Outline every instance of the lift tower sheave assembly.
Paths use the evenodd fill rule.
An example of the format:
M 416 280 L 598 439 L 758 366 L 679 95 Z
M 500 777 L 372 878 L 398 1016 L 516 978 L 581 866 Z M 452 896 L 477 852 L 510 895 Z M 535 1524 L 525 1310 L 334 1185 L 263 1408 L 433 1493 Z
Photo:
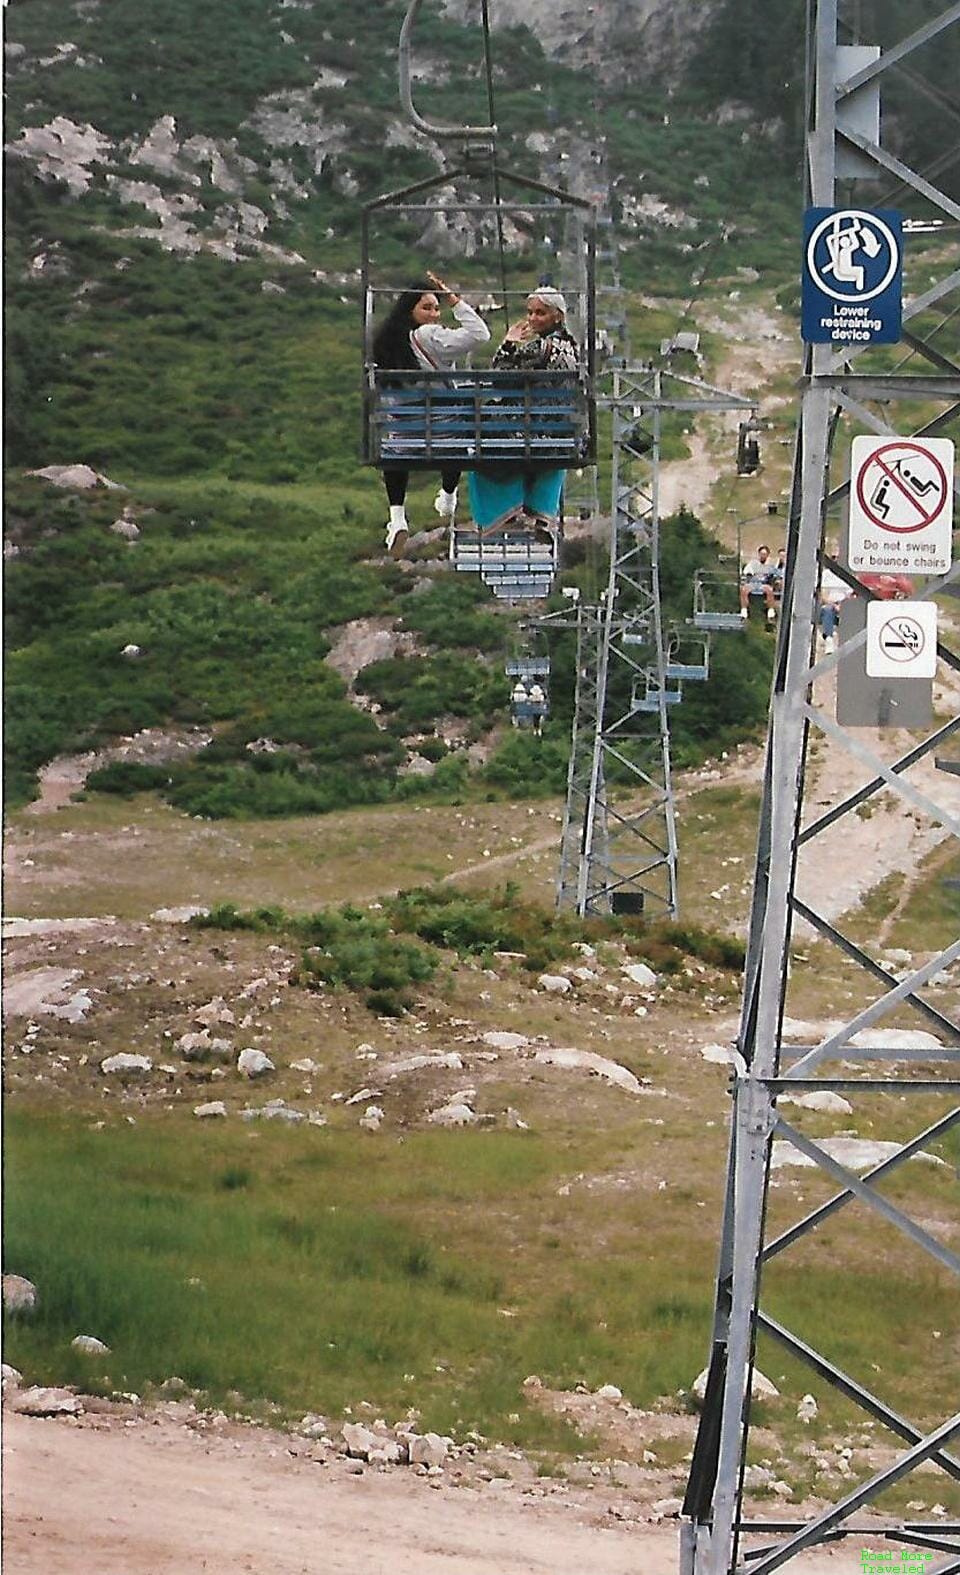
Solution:
M 920 955 L 899 969 L 830 906 L 822 839 L 842 834 L 851 814 L 876 810 L 881 793 L 931 830 L 932 844 L 948 850 L 960 827 L 953 773 L 960 717 L 908 732 L 890 727 L 912 678 L 886 679 L 887 706 L 843 724 L 830 715 L 834 679 L 839 699 L 850 674 L 864 685 L 882 668 L 885 608 L 900 607 L 897 657 L 913 660 L 918 648 L 909 628 L 932 623 L 938 593 L 956 594 L 960 568 L 915 576 L 912 601 L 872 606 L 873 592 L 851 567 L 855 506 L 874 511 L 880 545 L 896 531 L 858 472 L 845 477 L 854 434 L 872 433 L 905 499 L 911 479 L 895 469 L 897 453 L 924 454 L 930 436 L 956 438 L 960 411 L 960 368 L 937 336 L 960 279 L 944 246 L 921 254 L 916 292 L 886 339 L 844 328 L 860 311 L 842 304 L 870 291 L 870 270 L 891 202 L 901 201 L 917 224 L 960 222 L 960 204 L 933 183 L 937 171 L 920 174 L 879 146 L 879 114 L 863 98 L 898 70 L 919 94 L 931 49 L 957 48 L 960 5 L 952 5 L 906 38 L 884 40 L 884 50 L 842 44 L 838 0 L 808 0 L 808 240 L 804 250 L 804 292 L 818 267 L 817 226 L 833 241 L 825 341 L 803 316 L 807 345 L 791 502 L 786 576 L 772 694 L 740 1026 L 732 1070 L 732 1111 L 711 1350 L 702 1412 L 683 1509 L 680 1575 L 768 1575 L 779 1568 L 805 1569 L 809 1550 L 850 1537 L 861 1548 L 916 1549 L 930 1575 L 960 1572 L 960 1519 L 920 1510 L 903 1489 L 918 1466 L 926 1469 L 913 1494 L 926 1506 L 960 1479 L 960 1420 L 955 1356 L 932 1324 L 928 1297 L 955 1306 L 960 1259 L 941 1220 L 916 1217 L 920 1169 L 904 1163 L 960 1123 L 960 1026 L 948 986 L 960 947 L 917 936 Z M 743 1506 L 757 1340 L 806 1368 L 810 1387 L 869 1427 L 878 1452 L 833 1490 L 818 1483 L 818 1507 L 751 1518 Z M 849 1096 L 867 1121 L 879 1110 L 891 1138 L 865 1175 L 841 1140 L 811 1136 L 805 1104 L 828 1091 Z M 864 1331 L 897 1304 L 897 1342 L 914 1378 L 903 1415 L 866 1335 L 851 1350 L 852 1306 L 875 1293 Z M 833 968 L 849 987 L 831 997 L 820 1029 L 796 1020 L 804 949 L 822 942 L 825 978 Z M 808 744 L 818 734 L 832 754 L 853 762 L 863 784 L 826 805 L 807 791 Z M 839 1189 L 791 1222 L 786 1187 L 771 1195 L 771 1169 L 798 1158 Z M 857 595 L 841 607 L 840 648 L 816 659 L 815 616 L 822 567 L 838 573 Z M 805 1269 L 817 1275 L 828 1253 L 834 1277 L 821 1279 L 822 1296 L 794 1297 L 796 1329 L 768 1309 Z M 931 641 L 945 704 L 955 695 L 960 660 L 942 632 Z M 880 1275 L 892 1233 L 906 1240 L 905 1295 L 898 1280 L 883 1297 Z M 837 178 L 882 181 L 866 195 L 838 207 Z M 910 350 L 895 366 L 870 348 L 901 337 Z M 850 504 L 849 539 L 836 558 L 827 552 L 825 530 L 839 536 Z M 883 325 L 883 306 L 873 305 L 863 319 Z M 927 505 L 915 508 L 912 525 L 933 516 Z M 859 262 L 849 248 L 872 235 Z M 885 1180 L 893 1174 L 901 1189 L 892 1196 Z M 953 504 L 945 484 L 939 507 Z

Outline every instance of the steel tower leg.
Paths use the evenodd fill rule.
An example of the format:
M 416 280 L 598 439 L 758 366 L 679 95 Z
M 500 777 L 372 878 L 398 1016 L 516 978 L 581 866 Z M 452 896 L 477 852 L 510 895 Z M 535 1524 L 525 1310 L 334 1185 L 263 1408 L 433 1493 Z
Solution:
M 870 1539 L 877 1523 L 856 1523 L 856 1514 L 926 1459 L 960 1481 L 960 1461 L 942 1446 L 960 1433 L 960 1415 L 928 1428 L 909 1422 L 853 1374 L 762 1311 L 763 1267 L 856 1199 L 933 1258 L 937 1273 L 960 1273 L 960 1257 L 874 1186 L 879 1177 L 960 1122 L 960 1081 L 943 1074 L 960 1063 L 960 1025 L 923 988 L 960 954 L 960 942 L 946 948 L 899 980 L 797 894 L 807 845 L 883 787 L 958 838 L 960 815 L 905 780 L 906 770 L 960 727 L 958 716 L 891 764 L 859 734 L 850 737 L 813 703 L 813 680 L 835 670 L 840 661 L 863 662 L 863 634 L 814 663 L 816 606 L 827 509 L 845 496 L 846 484 L 830 488 L 830 444 L 843 411 L 870 426 L 877 422 L 864 403 L 875 398 L 946 402 L 947 408 L 931 422 L 928 404 L 915 406 L 924 429 L 957 429 L 960 372 L 946 356 L 917 340 L 939 375 L 927 378 L 891 375 L 881 361 L 877 376 L 853 374 L 850 364 L 861 352 L 814 345 L 809 352 L 795 463 L 786 581 L 771 703 L 753 898 L 742 1001 L 708 1381 L 683 1511 L 679 1566 L 682 1575 L 767 1575 L 813 1546 L 850 1534 Z M 763 1524 L 744 1517 L 743 1500 L 754 1351 L 758 1330 L 770 1335 L 908 1445 L 896 1460 L 809 1520 Z M 945 1114 L 862 1179 L 851 1173 L 827 1149 L 778 1113 L 778 1095 L 827 1088 L 877 1092 L 947 1097 Z M 816 1045 L 785 1045 L 781 1025 L 789 1003 L 792 927 L 798 916 L 868 976 L 878 995 Z M 848 91 L 850 63 L 837 52 L 838 0 L 809 0 L 809 36 L 813 53 L 807 150 L 812 205 L 834 206 L 835 148 L 845 140 L 886 171 L 890 161 L 862 135 L 837 134 L 836 108 Z M 770 1241 L 766 1239 L 769 1171 L 774 1137 L 798 1150 L 841 1185 L 840 1193 Z M 810 728 L 820 728 L 833 748 L 846 749 L 877 775 L 828 811 L 804 822 L 805 754 Z M 938 1547 L 953 1555 L 936 1573 L 960 1570 L 960 1526 L 887 1518 L 884 1535 L 895 1546 Z M 888 1011 L 908 1005 L 937 1027 L 936 1037 L 903 1035 L 889 1078 L 870 1071 L 875 1062 L 895 1059 L 871 1031 Z M 888 52 L 892 67 L 960 21 L 956 4 Z M 958 206 L 900 164 L 900 180 L 942 212 L 953 214 Z M 958 277 L 949 275 L 925 295 L 924 308 L 958 288 Z M 917 1358 L 935 1361 L 935 1349 L 925 1347 L 918 1317 Z M 940 643 L 939 660 L 957 672 L 960 658 Z M 842 1057 L 838 1076 L 824 1076 L 826 1066 Z M 748 1533 L 761 1541 L 746 1552 L 741 1543 Z

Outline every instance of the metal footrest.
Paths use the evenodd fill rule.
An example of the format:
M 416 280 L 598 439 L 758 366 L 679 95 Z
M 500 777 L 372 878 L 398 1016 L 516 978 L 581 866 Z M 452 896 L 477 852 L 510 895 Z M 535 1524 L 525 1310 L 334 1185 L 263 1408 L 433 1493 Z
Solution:
M 747 620 L 740 617 L 739 613 L 721 612 L 707 612 L 699 611 L 694 613 L 692 620 L 694 627 L 705 631 L 726 632 L 742 631 L 746 627 Z

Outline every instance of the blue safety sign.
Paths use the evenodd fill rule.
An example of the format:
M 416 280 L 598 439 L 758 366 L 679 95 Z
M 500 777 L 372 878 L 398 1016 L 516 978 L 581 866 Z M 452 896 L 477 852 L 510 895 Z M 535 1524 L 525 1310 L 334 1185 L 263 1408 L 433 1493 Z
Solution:
M 902 215 L 894 210 L 868 210 L 816 207 L 805 211 L 802 286 L 802 337 L 805 342 L 857 347 L 874 343 L 895 343 L 900 339 L 902 310 Z

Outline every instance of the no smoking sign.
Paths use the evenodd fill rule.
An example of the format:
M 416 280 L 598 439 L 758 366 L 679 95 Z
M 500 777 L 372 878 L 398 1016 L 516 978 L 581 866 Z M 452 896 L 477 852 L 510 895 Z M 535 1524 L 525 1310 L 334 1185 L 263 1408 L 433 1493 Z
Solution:
M 954 446 L 949 439 L 858 436 L 852 443 L 848 562 L 853 570 L 924 575 L 945 573 L 951 565 Z
M 913 601 L 895 602 L 871 601 L 867 609 L 866 674 L 873 678 L 931 678 L 935 676 L 937 659 L 937 606 L 931 601 Z

